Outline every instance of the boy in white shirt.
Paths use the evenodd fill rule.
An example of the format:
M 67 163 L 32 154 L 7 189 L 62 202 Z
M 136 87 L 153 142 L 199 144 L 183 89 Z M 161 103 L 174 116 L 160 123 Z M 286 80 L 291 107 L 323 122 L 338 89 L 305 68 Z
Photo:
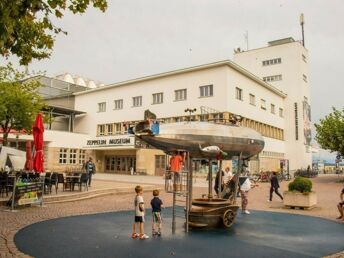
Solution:
M 133 229 L 132 238 L 138 238 L 142 240 L 147 239 L 150 237 L 144 233 L 144 200 L 142 195 L 143 189 L 140 185 L 139 185 L 135 187 L 135 189 L 136 195 L 134 200 L 135 210 L 135 221 L 133 225 Z M 139 234 L 137 233 L 136 232 L 136 228 L 139 228 Z

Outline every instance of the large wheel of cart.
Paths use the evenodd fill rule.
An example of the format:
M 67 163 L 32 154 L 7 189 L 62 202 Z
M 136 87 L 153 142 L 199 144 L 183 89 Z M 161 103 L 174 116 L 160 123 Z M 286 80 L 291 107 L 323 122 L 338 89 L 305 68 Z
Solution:
M 235 217 L 235 212 L 229 209 L 228 210 L 227 209 L 223 215 L 223 222 L 224 226 L 228 228 L 233 224 Z

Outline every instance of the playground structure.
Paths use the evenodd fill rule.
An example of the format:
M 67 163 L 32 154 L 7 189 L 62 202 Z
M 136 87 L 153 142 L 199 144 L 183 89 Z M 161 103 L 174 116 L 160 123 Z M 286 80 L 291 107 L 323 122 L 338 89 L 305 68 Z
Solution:
M 171 155 L 172 153 L 181 152 L 184 154 L 184 166 L 180 172 L 167 171 L 165 177 L 165 191 L 173 194 L 173 205 L 172 232 L 174 232 L 176 227 L 176 218 L 178 211 L 176 207 L 178 202 L 185 202 L 184 215 L 186 220 L 185 225 L 185 229 L 188 233 L 189 227 L 200 228 L 210 228 L 222 226 L 229 227 L 233 224 L 239 207 L 236 203 L 236 198 L 239 182 L 239 176 L 242 169 L 244 160 L 248 160 L 259 153 L 264 147 L 264 141 L 262 136 L 257 132 L 252 129 L 240 126 L 236 122 L 234 118 L 231 122 L 226 124 L 222 123 L 191 121 L 176 123 L 164 124 L 160 125 L 158 129 L 151 130 L 151 121 L 147 120 L 139 123 L 135 126 L 134 131 L 136 137 L 154 147 L 162 150 L 167 154 Z M 219 169 L 221 169 L 223 159 L 229 160 L 234 159 L 238 159 L 238 166 L 233 185 L 224 189 L 219 191 L 219 196 L 215 199 L 212 194 L 213 184 L 212 175 L 213 173 L 211 163 L 216 160 L 219 162 Z M 197 198 L 193 199 L 192 190 L 193 166 L 192 159 L 206 159 L 209 165 L 208 183 L 208 195 L 201 198 Z M 219 182 L 223 180 L 220 172 Z

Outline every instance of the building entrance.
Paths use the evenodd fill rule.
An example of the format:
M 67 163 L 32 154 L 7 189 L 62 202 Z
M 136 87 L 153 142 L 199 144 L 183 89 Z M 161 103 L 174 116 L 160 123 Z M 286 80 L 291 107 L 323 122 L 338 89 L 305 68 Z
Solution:
M 131 171 L 136 171 L 136 157 L 134 156 L 105 156 L 105 172 L 109 173 L 126 174 L 131 174 Z
M 161 176 L 165 174 L 166 168 L 166 155 L 155 155 L 155 176 Z

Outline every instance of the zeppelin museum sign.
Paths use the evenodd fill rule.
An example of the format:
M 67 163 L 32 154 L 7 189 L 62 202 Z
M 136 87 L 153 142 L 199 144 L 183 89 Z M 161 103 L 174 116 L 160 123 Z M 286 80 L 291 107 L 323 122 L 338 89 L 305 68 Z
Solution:
M 98 137 L 94 139 L 87 139 L 85 148 L 93 149 L 108 148 L 110 147 L 113 148 L 133 147 L 134 149 L 135 143 L 135 136 L 109 136 L 105 137 Z

